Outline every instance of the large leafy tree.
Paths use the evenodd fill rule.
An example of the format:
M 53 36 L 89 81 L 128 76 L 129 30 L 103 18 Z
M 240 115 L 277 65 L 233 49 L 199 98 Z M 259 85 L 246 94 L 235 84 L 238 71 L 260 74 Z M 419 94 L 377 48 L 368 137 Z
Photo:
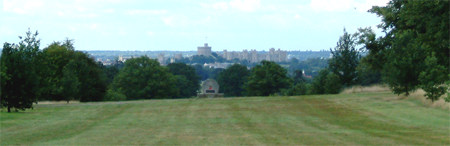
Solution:
M 79 90 L 78 97 L 81 102 L 96 101 L 102 101 L 105 95 L 107 87 L 107 79 L 105 74 L 101 68 L 99 63 L 95 62 L 94 58 L 89 57 L 89 55 L 83 52 L 76 51 L 74 59 L 75 63 L 75 68 L 77 68 L 76 73 L 80 82 L 80 86 Z
M 60 42 L 53 42 L 47 47 L 43 49 L 43 59 L 42 63 L 44 68 L 40 75 L 42 76 L 45 85 L 41 87 L 43 91 L 43 95 L 40 100 L 65 100 L 66 94 L 63 92 L 67 91 L 66 89 L 62 90 L 61 83 L 64 73 L 63 69 L 69 62 L 74 59 L 74 54 L 75 52 L 73 48 L 70 40 L 67 40 L 64 44 Z M 70 71 L 67 69 L 72 69 L 73 67 L 69 68 L 66 68 L 66 76 L 70 72 L 77 70 L 75 68 Z M 65 77 L 68 79 L 68 76 Z
M 68 104 L 70 100 L 74 100 L 76 98 L 80 91 L 79 89 L 81 84 L 79 80 L 77 75 L 75 74 L 76 68 L 75 69 L 76 65 L 75 63 L 72 59 L 68 64 L 64 66 L 62 74 L 63 74 L 61 79 L 59 83 L 59 87 L 58 90 L 60 90 L 59 93 L 63 93 L 64 94 L 64 98 Z
M 372 31 L 366 29 L 362 31 L 361 39 L 366 48 L 369 52 L 367 57 L 372 68 L 382 71 L 383 78 L 392 89 L 394 93 L 399 94 L 403 93 L 407 95 L 411 92 L 421 87 L 427 92 L 426 96 L 434 101 L 443 94 L 446 89 L 441 86 L 450 79 L 448 77 L 449 72 L 448 68 L 450 64 L 449 55 L 450 55 L 449 34 L 449 0 L 443 0 L 411 1 L 403 0 L 393 0 L 383 7 L 374 7 L 369 11 L 376 14 L 382 18 L 382 24 L 378 25 L 382 28 L 386 35 L 377 39 Z
M 96 63 L 93 58 L 90 57 L 85 53 L 79 51 L 75 51 L 73 45 L 73 41 L 67 39 L 62 42 L 55 42 L 51 44 L 43 50 L 43 54 L 44 58 L 42 62 L 45 66 L 44 70 L 41 74 L 44 80 L 45 85 L 41 87 L 43 90 L 43 99 L 50 100 L 65 100 L 67 101 L 77 99 L 83 102 L 92 101 L 102 101 L 106 90 L 106 77 L 99 64 Z
M 116 92 L 118 92 L 124 95 L 129 99 L 144 99 L 167 98 L 171 98 L 176 97 L 178 92 L 176 86 L 176 78 L 169 72 L 167 68 L 163 67 L 155 60 L 149 58 L 143 55 L 142 57 L 130 59 L 125 62 L 125 66 L 120 70 L 118 75 L 115 78 L 112 85 L 112 89 Z
M 38 33 L 33 33 L 29 30 L 24 37 L 20 37 L 21 40 L 18 45 L 14 44 L 4 43 L 2 52 L 0 70 L 2 75 L 0 89 L 1 87 L 1 92 L 0 99 L 1 105 L 7 108 L 8 112 L 11 112 L 11 109 L 24 110 L 28 108 L 32 108 L 33 102 L 36 102 L 39 95 L 39 89 L 40 79 L 37 71 L 40 65 L 38 59 L 40 55 L 39 47 L 41 42 L 36 37 Z
M 220 73 L 218 77 L 218 82 L 220 86 L 220 91 L 224 93 L 226 97 L 227 96 L 240 96 L 244 95 L 244 85 L 250 73 L 246 66 L 245 66 L 238 64 L 233 64 L 233 65 L 229 67 Z
M 355 42 L 356 40 L 354 36 L 346 32 L 345 28 L 344 30 L 344 34 L 340 37 L 336 47 L 335 46 L 334 50 L 330 49 L 331 52 L 333 56 L 329 61 L 329 68 L 334 74 L 338 75 L 343 85 L 349 86 L 355 84 L 357 80 L 357 74 L 356 69 L 359 63 L 360 57 L 359 52 L 356 48 L 355 46 Z
M 200 87 L 200 78 L 196 73 L 196 71 L 194 67 L 186 65 L 185 63 L 172 63 L 167 65 L 167 67 L 172 74 L 178 76 L 177 88 L 179 89 L 179 97 L 183 98 L 191 97 L 196 95 L 197 91 Z
M 246 90 L 246 93 L 251 96 L 266 96 L 278 93 L 283 89 L 289 87 L 291 81 L 289 77 L 287 75 L 287 70 L 274 62 L 268 61 L 261 61 L 261 64 L 256 66 L 255 67 L 251 69 L 251 72 L 248 78 L 248 81 L 245 86 Z

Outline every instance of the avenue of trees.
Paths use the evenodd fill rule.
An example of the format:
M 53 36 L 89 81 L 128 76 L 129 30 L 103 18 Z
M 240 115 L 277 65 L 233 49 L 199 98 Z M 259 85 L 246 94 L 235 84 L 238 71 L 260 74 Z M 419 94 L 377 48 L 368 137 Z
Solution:
M 387 84 L 394 93 L 408 95 L 419 88 L 425 91 L 425 96 L 432 101 L 437 100 L 449 91 L 450 78 L 449 19 L 449 1 L 432 0 L 426 1 L 414 1 L 392 0 L 386 7 L 373 7 L 369 12 L 374 13 L 382 18 L 381 26 L 384 36 L 377 36 L 371 28 L 360 28 L 355 34 L 350 34 L 344 29 L 343 35 L 339 38 L 335 47 L 331 49 L 332 57 L 328 59 L 320 58 L 307 60 L 300 62 L 295 59 L 281 65 L 274 62 L 264 61 L 257 64 L 252 64 L 250 70 L 247 63 L 235 64 L 225 69 L 205 68 L 201 64 L 189 65 L 182 61 L 163 66 L 158 62 L 145 56 L 129 59 L 124 63 L 118 62 L 110 66 L 104 66 L 85 53 L 75 50 L 72 40 L 67 39 L 59 42 L 54 42 L 40 50 L 40 41 L 37 37 L 38 33 L 27 32 L 26 36 L 20 37 L 19 44 L 4 43 L 0 63 L 0 105 L 8 110 L 24 110 L 28 108 L 32 108 L 33 104 L 43 100 L 64 101 L 78 100 L 82 102 L 172 98 L 188 98 L 196 95 L 200 86 L 200 81 L 212 78 L 218 81 L 221 91 L 226 97 L 245 96 L 256 96 L 322 94 L 337 94 L 344 88 L 356 85 L 368 85 L 382 83 Z M 194 61 L 216 60 L 221 58 L 216 54 L 211 57 L 198 56 L 194 57 Z M 446 101 L 450 100 L 447 95 Z

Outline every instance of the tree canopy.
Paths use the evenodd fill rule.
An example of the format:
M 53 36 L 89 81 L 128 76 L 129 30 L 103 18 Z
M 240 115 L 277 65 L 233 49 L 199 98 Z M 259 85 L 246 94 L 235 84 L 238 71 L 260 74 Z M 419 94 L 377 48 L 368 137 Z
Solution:
M 167 98 L 171 98 L 176 97 L 178 92 L 176 86 L 176 78 L 171 74 L 167 68 L 160 66 L 159 62 L 153 59 L 151 59 L 145 56 L 134 58 L 130 59 L 125 62 L 125 66 L 121 69 L 112 84 L 112 89 L 124 95 L 129 99 L 148 99 Z
M 185 63 L 172 63 L 167 65 L 169 72 L 176 76 L 178 76 L 177 79 L 177 88 L 179 89 L 179 93 L 178 97 L 185 98 L 196 96 L 197 92 L 197 91 L 200 87 L 200 77 L 197 75 L 194 67 L 186 65 Z
M 40 82 L 40 78 L 37 73 L 39 68 L 38 60 L 40 53 L 39 48 L 40 44 L 40 40 L 36 38 L 39 32 L 32 33 L 29 29 L 25 37 L 20 37 L 21 40 L 18 45 L 14 44 L 4 43 L 1 57 L 0 61 L 1 67 L 0 71 L 2 76 L 0 86 L 1 90 L 0 101 L 2 106 L 7 107 L 9 113 L 13 108 L 16 110 L 24 110 L 28 108 L 32 108 L 34 102 L 36 102 L 40 92 L 39 88 Z
M 329 68 L 334 74 L 338 75 L 340 79 L 342 84 L 347 86 L 355 84 L 357 80 L 357 74 L 356 69 L 359 63 L 360 57 L 359 53 L 355 46 L 355 37 L 348 33 L 347 33 L 345 29 L 344 30 L 344 34 L 340 37 L 336 47 L 335 46 L 334 50 L 330 49 L 331 52 L 333 56 L 329 61 Z
M 281 92 L 281 89 L 289 87 L 291 81 L 289 77 L 287 75 L 287 70 L 282 67 L 274 62 L 268 61 L 261 61 L 261 65 L 258 65 L 251 69 L 251 73 L 245 86 L 247 94 L 251 96 L 266 96 Z
M 220 73 L 218 77 L 218 82 L 220 86 L 220 91 L 224 93 L 225 96 L 240 96 L 244 95 L 244 85 L 246 81 L 247 83 L 247 77 L 248 77 L 250 73 L 247 68 L 248 67 L 238 64 L 233 64 L 233 65 L 229 67 Z
M 403 93 L 407 95 L 418 88 L 422 88 L 427 92 L 426 96 L 434 101 L 443 94 L 446 89 L 441 87 L 445 82 L 449 80 L 448 76 L 449 72 L 448 68 L 450 64 L 449 55 L 450 57 L 449 32 L 449 0 L 408 1 L 404 0 L 391 0 L 387 6 L 381 7 L 376 6 L 368 11 L 374 13 L 382 18 L 382 24 L 378 25 L 385 31 L 385 36 L 376 38 L 373 32 L 369 29 L 361 29 L 362 34 L 360 38 L 362 43 L 369 52 L 367 58 L 370 65 L 373 69 L 381 71 L 385 82 L 390 86 L 394 93 L 399 94 Z

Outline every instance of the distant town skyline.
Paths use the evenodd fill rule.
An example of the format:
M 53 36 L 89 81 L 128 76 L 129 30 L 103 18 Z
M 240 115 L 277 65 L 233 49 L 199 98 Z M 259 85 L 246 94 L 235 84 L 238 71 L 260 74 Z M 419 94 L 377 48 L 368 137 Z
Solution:
M 381 24 L 381 19 L 375 15 L 367 12 L 373 5 L 384 6 L 389 0 L 291 0 L 277 1 L 255 0 L 209 0 L 205 1 L 189 0 L 167 0 L 163 1 L 131 0 L 66 0 L 62 1 L 42 0 L 2 0 L 0 16 L 4 22 L 0 24 L 0 42 L 18 43 L 18 36 L 23 36 L 27 30 L 38 31 L 42 49 L 54 41 L 61 41 L 67 38 L 74 40 L 76 50 L 164 51 L 196 51 L 197 47 L 207 43 L 212 47 L 212 51 L 241 51 L 245 49 L 262 51 L 272 48 L 286 50 L 311 50 L 315 51 L 324 50 L 335 47 L 339 38 L 343 33 L 344 27 L 350 33 L 354 33 L 359 27 L 371 27 L 379 32 L 375 25 Z

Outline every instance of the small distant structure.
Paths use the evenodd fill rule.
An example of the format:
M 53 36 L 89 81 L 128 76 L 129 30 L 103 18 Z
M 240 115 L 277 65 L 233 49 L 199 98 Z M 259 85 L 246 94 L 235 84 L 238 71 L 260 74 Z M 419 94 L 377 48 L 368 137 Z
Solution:
M 158 54 L 158 55 L 157 59 L 160 64 L 161 65 L 165 65 L 166 64 L 165 59 L 165 55 L 162 53 Z
M 182 53 L 177 53 L 179 54 L 175 54 L 174 59 L 179 60 L 183 58 Z
M 208 46 L 208 43 L 205 43 L 204 46 L 201 46 L 197 47 L 197 55 L 210 56 L 212 56 L 211 47 L 212 46 Z
M 118 61 L 125 62 L 129 59 L 135 58 L 133 57 L 135 56 L 124 56 L 120 55 L 118 58 Z
M 213 79 L 208 79 L 204 81 L 203 81 L 201 85 L 200 93 L 197 94 L 198 97 L 204 98 L 209 97 L 207 98 L 222 97 L 225 95 L 223 93 L 219 93 L 219 84 Z

